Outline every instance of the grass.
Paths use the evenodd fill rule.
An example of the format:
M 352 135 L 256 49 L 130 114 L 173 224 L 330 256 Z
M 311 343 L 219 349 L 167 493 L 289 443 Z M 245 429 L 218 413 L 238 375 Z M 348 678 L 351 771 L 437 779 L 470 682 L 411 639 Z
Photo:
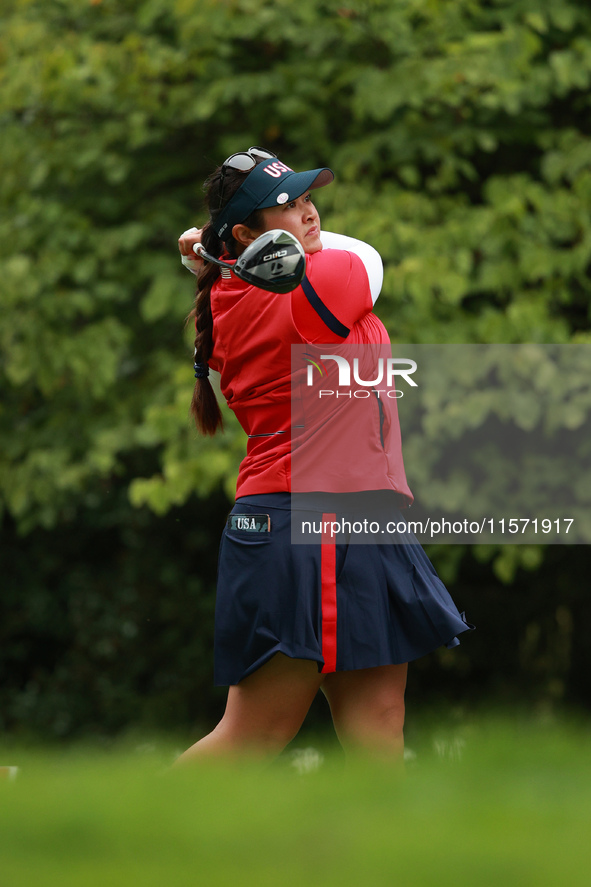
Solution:
M 591 856 L 587 841 L 591 816 L 591 724 L 552 724 L 487 717 L 448 734 L 427 730 L 404 776 L 386 764 L 357 759 L 345 764 L 329 747 L 322 767 L 301 774 L 288 755 L 269 767 L 251 763 L 201 765 L 190 770 L 167 770 L 175 749 L 169 739 L 138 748 L 123 744 L 105 752 L 82 746 L 61 751 L 12 747 L 0 750 L 0 763 L 20 766 L 17 781 L 0 783 L 0 886 L 5 887 L 134 887 L 181 887 L 199 885 L 210 887 L 363 887 L 471 884 L 480 887 L 546 887 L 588 885 Z

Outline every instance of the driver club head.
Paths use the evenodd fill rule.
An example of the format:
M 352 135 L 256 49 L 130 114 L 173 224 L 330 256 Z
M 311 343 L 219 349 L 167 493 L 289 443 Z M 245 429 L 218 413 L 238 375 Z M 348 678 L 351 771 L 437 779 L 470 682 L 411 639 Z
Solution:
M 256 287 L 276 293 L 288 293 L 299 286 L 305 274 L 306 268 L 305 253 L 300 243 L 294 235 L 282 229 L 273 229 L 264 233 L 251 243 L 237 259 L 232 269 L 236 276 Z

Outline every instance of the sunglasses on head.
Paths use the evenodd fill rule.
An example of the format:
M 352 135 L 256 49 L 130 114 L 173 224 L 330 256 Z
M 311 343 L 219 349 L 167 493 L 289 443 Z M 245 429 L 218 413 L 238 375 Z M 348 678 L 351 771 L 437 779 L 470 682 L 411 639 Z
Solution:
M 219 192 L 220 196 L 220 209 L 223 203 L 223 197 L 225 173 L 228 168 L 245 173 L 250 171 L 256 166 L 258 161 L 276 158 L 276 154 L 258 146 L 251 146 L 248 151 L 235 153 L 226 159 L 222 165 L 221 171 Z
M 276 158 L 276 154 L 258 146 L 251 146 L 247 151 L 235 153 L 226 159 L 222 165 L 222 176 L 226 168 L 231 168 L 241 172 L 245 172 L 249 171 L 255 167 L 258 161 Z

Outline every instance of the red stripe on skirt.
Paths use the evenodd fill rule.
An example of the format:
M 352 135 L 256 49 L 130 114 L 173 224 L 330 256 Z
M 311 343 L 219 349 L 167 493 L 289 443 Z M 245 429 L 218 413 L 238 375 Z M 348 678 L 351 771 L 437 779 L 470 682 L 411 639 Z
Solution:
M 322 514 L 323 529 L 321 543 L 321 601 L 322 623 L 322 654 L 324 659 L 323 674 L 336 671 L 337 647 L 337 599 L 336 576 L 336 551 L 335 538 L 330 531 L 330 526 L 336 519 L 336 514 Z

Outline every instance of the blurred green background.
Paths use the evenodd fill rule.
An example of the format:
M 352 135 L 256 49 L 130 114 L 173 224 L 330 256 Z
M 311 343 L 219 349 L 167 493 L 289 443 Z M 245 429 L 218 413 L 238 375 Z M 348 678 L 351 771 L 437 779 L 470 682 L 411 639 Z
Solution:
M 164 763 L 171 748 L 164 745 L 137 753 L 123 746 L 106 754 L 79 748 L 75 754 L 21 754 L 22 771 L 15 783 L 0 785 L 0 871 L 3 887 L 80 887 L 140 887 L 201 885 L 259 887 L 318 885 L 353 887 L 360 885 L 416 887 L 472 885 L 518 887 L 588 887 L 590 856 L 588 837 L 591 760 L 588 753 L 589 729 L 573 723 L 554 727 L 491 719 L 464 730 L 462 758 L 422 750 L 406 776 L 379 763 L 359 760 L 344 769 L 329 754 L 319 769 L 300 772 L 286 759 L 267 769 L 242 762 L 240 766 L 212 764 L 167 773 Z
M 229 154 L 255 144 L 268 147 L 296 169 L 330 165 L 337 181 L 316 196 L 324 227 L 370 241 L 385 259 L 385 281 L 377 310 L 395 343 L 591 343 L 591 8 L 586 0 L 274 0 L 1 0 L 0 7 L 0 729 L 6 737 L 51 740 L 116 735 L 131 729 L 172 730 L 191 741 L 214 724 L 222 709 L 225 692 L 212 687 L 212 624 L 218 538 L 231 502 L 245 438 L 229 414 L 225 436 L 201 440 L 187 417 L 193 381 L 191 331 L 183 325 L 194 295 L 194 280 L 179 263 L 176 239 L 183 229 L 203 222 L 202 181 Z M 412 665 L 408 707 L 437 705 L 460 714 L 487 699 L 499 706 L 525 706 L 540 712 L 591 708 L 588 580 L 591 558 L 585 546 L 433 546 L 428 551 L 459 606 L 479 628 L 455 651 L 440 651 Z M 319 701 L 310 718 L 320 731 L 328 727 L 327 711 Z

